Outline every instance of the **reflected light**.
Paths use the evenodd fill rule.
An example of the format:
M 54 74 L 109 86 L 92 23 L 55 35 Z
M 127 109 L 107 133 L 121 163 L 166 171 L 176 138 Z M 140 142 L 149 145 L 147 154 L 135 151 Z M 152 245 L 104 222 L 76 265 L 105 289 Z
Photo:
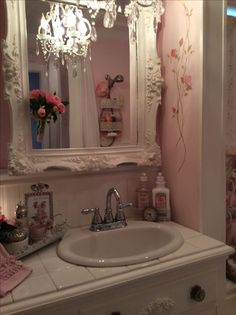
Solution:
M 227 15 L 229 16 L 236 17 L 236 7 L 230 6 L 228 6 L 227 9 Z

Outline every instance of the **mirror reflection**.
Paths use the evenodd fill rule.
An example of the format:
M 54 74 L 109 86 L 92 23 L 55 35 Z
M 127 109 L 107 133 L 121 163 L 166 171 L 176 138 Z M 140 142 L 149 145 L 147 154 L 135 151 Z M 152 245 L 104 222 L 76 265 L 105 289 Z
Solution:
M 63 148 L 108 147 L 137 144 L 137 138 L 132 136 L 132 142 L 130 135 L 138 132 L 130 129 L 137 125 L 130 122 L 130 83 L 129 36 L 127 20 L 122 14 L 118 14 L 114 28 L 103 28 L 103 12 L 98 14 L 96 21 L 97 40 L 89 45 L 86 58 L 80 58 L 75 67 L 72 63 L 64 64 L 51 59 L 46 63 L 41 47 L 37 47 L 36 37 L 43 12 L 46 17 L 46 14 L 50 9 L 49 2 L 26 0 L 27 36 L 28 46 L 29 89 L 31 93 L 31 114 L 32 147 L 36 149 Z M 38 123 L 44 121 L 45 128 Z

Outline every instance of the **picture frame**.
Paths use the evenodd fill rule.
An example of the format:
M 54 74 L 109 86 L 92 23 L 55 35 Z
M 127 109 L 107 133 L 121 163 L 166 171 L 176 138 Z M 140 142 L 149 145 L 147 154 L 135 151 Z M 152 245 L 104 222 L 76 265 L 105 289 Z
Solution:
M 53 220 L 53 201 L 52 192 L 41 192 L 37 193 L 26 193 L 25 196 L 25 206 L 27 210 L 27 214 L 29 222 L 32 223 L 43 225 L 47 224 L 48 222 Z

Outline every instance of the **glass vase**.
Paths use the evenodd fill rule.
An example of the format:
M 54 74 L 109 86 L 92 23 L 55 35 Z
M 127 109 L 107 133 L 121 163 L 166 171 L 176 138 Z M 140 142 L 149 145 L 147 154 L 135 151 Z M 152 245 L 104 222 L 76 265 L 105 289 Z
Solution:
M 42 143 L 44 136 L 45 129 L 46 123 L 46 121 L 44 120 L 39 120 L 37 124 L 37 142 Z

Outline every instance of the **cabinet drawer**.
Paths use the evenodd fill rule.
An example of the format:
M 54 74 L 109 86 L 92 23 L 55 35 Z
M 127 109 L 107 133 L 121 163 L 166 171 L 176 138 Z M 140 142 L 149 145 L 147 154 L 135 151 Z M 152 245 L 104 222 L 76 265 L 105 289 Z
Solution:
M 154 303 L 169 300 L 174 302 L 174 305 L 169 313 L 170 315 L 185 314 L 191 315 L 192 314 L 205 314 L 204 311 L 209 309 L 209 314 L 216 314 L 215 310 L 217 291 L 217 273 L 213 271 L 199 273 L 192 276 L 184 277 L 173 282 L 169 281 L 162 285 L 158 285 L 158 278 L 156 283 L 141 283 L 137 291 L 137 286 L 128 285 L 121 288 L 111 289 L 101 295 L 97 294 L 94 298 L 94 303 L 85 303 L 85 307 L 80 303 L 80 315 L 110 315 L 114 312 L 119 312 L 123 315 L 141 315 L 143 310 L 149 305 L 154 307 Z M 198 284 L 205 292 L 205 297 L 203 301 L 199 302 L 191 299 L 190 294 L 192 287 Z M 156 311 L 153 311 L 153 314 L 162 314 Z
M 158 300 L 163 307 L 162 301 L 168 299 L 174 302 L 174 305 L 168 313 L 162 313 L 154 308 L 152 314 L 157 315 L 165 314 L 172 315 L 217 315 L 216 304 L 219 287 L 218 272 L 211 269 L 207 272 L 194 272 L 192 276 L 183 272 L 176 277 L 174 273 L 160 276 L 154 276 L 149 278 L 136 280 L 89 294 L 79 297 L 75 297 L 63 302 L 55 303 L 26 311 L 22 313 L 16 312 L 20 315 L 66 315 L 111 315 L 114 313 L 124 315 L 141 315 L 147 306 L 152 304 Z M 205 297 L 202 302 L 198 302 L 190 298 L 191 288 L 198 284 L 205 292 Z

